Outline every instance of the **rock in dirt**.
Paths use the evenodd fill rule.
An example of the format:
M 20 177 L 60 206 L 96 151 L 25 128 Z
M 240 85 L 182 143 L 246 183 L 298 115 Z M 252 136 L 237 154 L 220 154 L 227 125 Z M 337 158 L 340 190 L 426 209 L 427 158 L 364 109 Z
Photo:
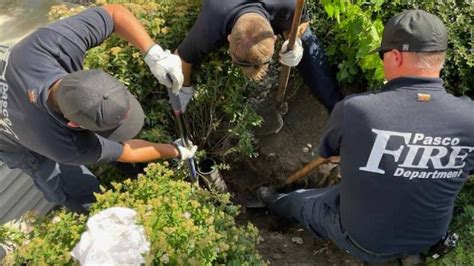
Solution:
M 274 260 L 278 260 L 282 259 L 282 255 L 277 253 L 275 254 L 273 254 L 272 257 Z
M 258 243 L 261 243 L 265 241 L 265 239 L 261 236 L 259 236 L 258 239 Z
M 324 247 L 320 249 L 315 251 L 313 254 L 314 255 L 316 255 L 322 253 L 328 249 L 328 247 Z
M 293 242 L 300 245 L 304 244 L 304 242 L 302 238 L 300 237 L 294 237 L 291 239 L 292 241 Z
M 309 152 L 310 149 L 308 147 L 304 147 L 303 150 L 304 154 L 305 153 Z

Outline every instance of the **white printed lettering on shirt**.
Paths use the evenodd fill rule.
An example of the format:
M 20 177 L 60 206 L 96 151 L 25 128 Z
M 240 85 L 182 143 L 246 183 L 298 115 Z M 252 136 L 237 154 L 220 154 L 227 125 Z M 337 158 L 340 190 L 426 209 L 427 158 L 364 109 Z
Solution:
M 380 168 L 380 164 L 383 157 L 387 155 L 393 158 L 393 162 L 398 164 L 397 168 L 393 174 L 395 176 L 402 176 L 412 178 L 452 178 L 461 176 L 462 170 L 466 163 L 465 161 L 467 157 L 474 149 L 474 147 L 468 146 L 457 146 L 460 142 L 460 138 L 426 136 L 421 133 L 411 133 L 372 129 L 376 136 L 370 155 L 365 166 L 359 168 L 359 170 L 381 174 L 385 174 L 385 170 Z M 396 149 L 387 149 L 388 141 L 393 138 L 399 138 L 404 142 Z M 423 172 L 406 169 L 430 169 L 429 162 L 433 171 Z M 450 171 L 438 172 L 438 170 L 445 170 L 450 169 L 455 171 Z M 400 158 L 403 152 L 407 155 L 403 158 Z M 443 165 L 443 162 L 449 161 Z

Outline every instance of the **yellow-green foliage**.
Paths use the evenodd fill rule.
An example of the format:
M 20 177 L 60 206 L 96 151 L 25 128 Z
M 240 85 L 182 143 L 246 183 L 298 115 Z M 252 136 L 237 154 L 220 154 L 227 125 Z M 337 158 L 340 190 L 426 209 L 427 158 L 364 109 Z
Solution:
M 114 189 L 106 191 L 102 194 L 97 196 L 98 202 L 93 206 L 91 215 L 109 207 L 116 206 L 128 207 L 137 211 L 138 222 L 144 226 L 146 235 L 151 244 L 150 252 L 146 256 L 147 264 L 196 265 L 226 264 L 231 265 L 263 264 L 256 248 L 258 232 L 254 225 L 236 226 L 234 218 L 239 213 L 239 208 L 231 204 L 229 194 L 214 195 L 210 192 L 188 182 L 174 180 L 176 174 L 165 165 L 157 164 L 152 164 L 147 167 L 145 175 L 139 176 L 137 180 L 127 180 L 122 183 L 113 183 Z M 73 264 L 72 258 L 69 253 L 79 240 L 81 234 L 85 229 L 86 217 L 59 212 L 55 214 L 58 218 L 48 217 L 34 224 L 32 232 L 25 235 L 21 245 L 16 252 L 9 256 L 9 261 L 16 264 L 25 263 L 32 265 L 56 265 Z
M 31 225 L 31 232 L 23 232 L 25 233 L 16 232 L 16 241 L 17 246 L 14 253 L 8 255 L 3 262 L 7 265 L 19 265 L 23 263 L 30 265 L 60 265 L 73 261 L 69 252 L 80 239 L 80 234 L 84 231 L 85 227 L 86 217 L 70 213 L 60 212 L 56 212 L 54 219 L 50 216 L 36 220 L 31 217 L 27 220 Z M 3 227 L 4 230 L 8 231 L 7 227 Z

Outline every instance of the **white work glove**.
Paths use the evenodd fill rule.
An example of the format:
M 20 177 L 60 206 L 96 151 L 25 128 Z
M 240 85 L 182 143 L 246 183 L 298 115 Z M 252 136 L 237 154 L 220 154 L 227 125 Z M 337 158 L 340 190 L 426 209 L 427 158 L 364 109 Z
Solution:
M 171 89 L 174 94 L 178 94 L 183 82 L 183 77 L 181 61 L 180 56 L 173 54 L 168 50 L 163 50 L 159 45 L 155 44 L 148 51 L 144 59 L 153 74 L 158 80 L 162 84 Z
M 296 37 L 295 43 L 293 49 L 290 51 L 288 51 L 288 44 L 289 40 L 286 40 L 283 44 L 279 54 L 280 58 L 280 63 L 287 66 L 292 67 L 294 67 L 298 65 L 303 55 L 303 50 L 302 43 L 300 38 Z
M 194 89 L 193 86 L 183 86 L 180 90 L 178 94 L 179 95 L 169 95 L 170 97 L 169 101 L 174 111 L 179 111 L 182 113 L 184 113 L 188 104 L 192 98 L 194 93 Z
M 176 147 L 178 150 L 180 155 L 180 159 L 182 160 L 186 160 L 192 158 L 193 158 L 194 155 L 198 148 L 195 144 L 194 146 L 193 144 L 189 139 L 188 142 L 188 147 L 185 147 L 181 137 L 173 142 Z

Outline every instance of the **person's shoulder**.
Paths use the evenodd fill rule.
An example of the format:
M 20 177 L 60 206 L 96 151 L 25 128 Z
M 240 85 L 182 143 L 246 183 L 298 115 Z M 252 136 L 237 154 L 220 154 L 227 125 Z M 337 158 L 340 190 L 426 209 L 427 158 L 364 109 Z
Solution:
M 445 99 L 446 103 L 447 101 L 447 106 L 452 106 L 454 110 L 455 110 L 459 113 L 469 114 L 468 116 L 474 120 L 474 115 L 472 115 L 474 111 L 474 101 L 470 98 L 467 96 L 457 96 L 450 94 L 449 93 Z
M 474 106 L 474 100 L 469 97 L 465 95 L 463 96 L 457 96 L 450 94 L 449 94 L 453 101 L 459 102 L 458 103 L 466 106 L 470 106 L 472 109 Z
M 94 26 L 98 26 L 96 22 L 99 21 L 103 22 L 103 24 L 108 24 L 112 23 L 112 19 L 108 13 L 104 8 L 100 7 L 92 7 L 85 9 L 74 15 L 64 18 L 55 21 L 49 24 L 42 27 L 41 28 L 47 29 L 55 31 L 61 31 L 65 27 L 76 27 L 78 22 L 89 23 L 94 23 Z
M 352 107 L 361 105 L 363 106 L 369 103 L 375 99 L 377 94 L 378 93 L 373 92 L 369 92 L 359 93 L 346 96 L 342 101 L 342 106 L 343 104 L 345 108 L 350 107 Z

